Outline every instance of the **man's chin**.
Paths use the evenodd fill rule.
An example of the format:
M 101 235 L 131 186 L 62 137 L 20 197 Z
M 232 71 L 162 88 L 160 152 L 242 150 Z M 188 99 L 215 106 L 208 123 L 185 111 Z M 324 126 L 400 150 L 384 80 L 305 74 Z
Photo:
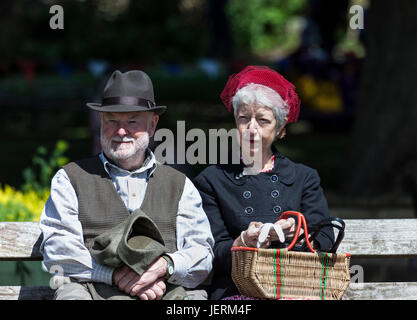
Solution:
M 110 152 L 111 158 L 115 161 L 123 161 L 128 160 L 136 156 L 139 156 L 146 152 L 146 148 L 138 150 L 111 150 Z
M 133 157 L 135 155 L 132 153 L 127 153 L 129 154 L 123 153 L 118 152 L 116 153 L 111 153 L 111 155 L 112 159 L 116 161 L 120 161 L 127 160 Z

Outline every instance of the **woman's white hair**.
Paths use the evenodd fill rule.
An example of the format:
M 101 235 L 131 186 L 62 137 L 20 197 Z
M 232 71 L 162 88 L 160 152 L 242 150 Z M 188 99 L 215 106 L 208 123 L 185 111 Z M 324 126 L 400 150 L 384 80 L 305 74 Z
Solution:
M 273 112 L 274 115 L 277 122 L 277 128 L 281 127 L 287 119 L 289 108 L 287 104 L 277 92 L 270 88 L 266 86 L 260 84 L 250 83 L 239 89 L 233 97 L 232 102 L 235 118 L 237 115 L 238 109 L 243 105 L 254 105 L 254 104 L 270 108 Z

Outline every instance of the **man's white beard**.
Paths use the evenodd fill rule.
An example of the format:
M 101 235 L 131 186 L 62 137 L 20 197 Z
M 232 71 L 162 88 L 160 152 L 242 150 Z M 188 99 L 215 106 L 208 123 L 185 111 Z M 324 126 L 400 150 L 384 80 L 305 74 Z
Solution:
M 121 138 L 117 136 L 112 138 L 108 140 L 101 131 L 100 141 L 103 149 L 106 155 L 110 157 L 115 162 L 128 160 L 134 157 L 138 157 L 144 154 L 149 144 L 149 136 L 148 132 L 136 139 L 130 137 L 130 138 L 125 137 Z M 112 147 L 112 141 L 123 142 L 130 142 L 126 144 L 119 144 Z

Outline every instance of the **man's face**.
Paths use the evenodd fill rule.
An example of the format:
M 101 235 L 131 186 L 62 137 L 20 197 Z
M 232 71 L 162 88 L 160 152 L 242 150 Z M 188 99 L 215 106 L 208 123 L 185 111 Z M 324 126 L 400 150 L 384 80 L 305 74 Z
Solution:
M 101 143 L 104 153 L 111 159 L 117 162 L 131 159 L 131 158 L 143 155 L 149 143 L 149 138 L 153 136 L 155 131 L 159 116 L 151 112 L 146 111 L 140 112 L 120 112 L 116 113 L 102 112 L 101 115 Z

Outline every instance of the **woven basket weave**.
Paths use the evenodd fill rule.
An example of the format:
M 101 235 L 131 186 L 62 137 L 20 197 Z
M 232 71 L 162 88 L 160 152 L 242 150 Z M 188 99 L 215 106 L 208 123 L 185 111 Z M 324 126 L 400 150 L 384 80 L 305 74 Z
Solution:
M 303 223 L 308 245 L 312 252 L 306 252 L 290 251 L 295 241 L 287 248 L 281 249 L 269 249 L 242 247 L 232 247 L 232 279 L 241 294 L 251 297 L 270 299 L 287 299 L 340 300 L 350 283 L 350 254 L 340 253 L 315 252 L 308 240 L 308 232 L 304 216 L 300 213 L 292 211 L 282 217 L 296 213 L 299 218 L 298 228 L 294 240 L 298 237 L 300 227 Z
M 241 294 L 253 297 L 271 299 L 309 299 L 336 300 L 341 299 L 350 282 L 350 254 L 295 252 L 284 249 L 265 249 L 234 247 L 232 251 L 232 278 Z

